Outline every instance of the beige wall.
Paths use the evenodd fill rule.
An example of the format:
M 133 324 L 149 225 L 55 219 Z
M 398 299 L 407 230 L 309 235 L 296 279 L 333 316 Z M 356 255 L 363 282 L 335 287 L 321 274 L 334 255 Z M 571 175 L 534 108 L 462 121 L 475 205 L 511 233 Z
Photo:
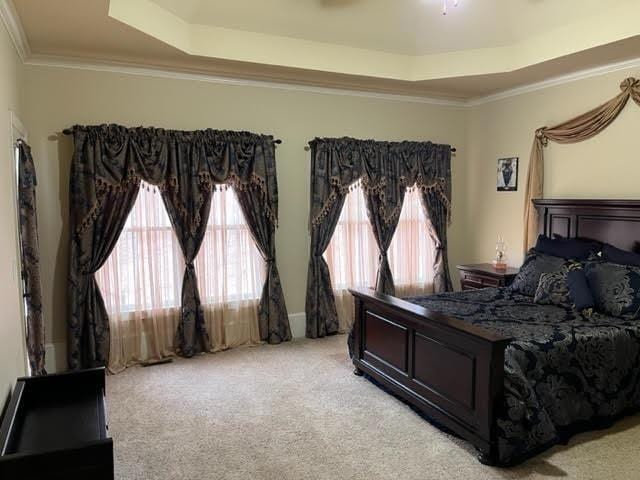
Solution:
M 468 166 L 465 208 L 468 217 L 463 220 L 469 245 L 465 250 L 464 261 L 485 261 L 494 255 L 496 237 L 499 233 L 507 239 L 509 263 L 518 266 L 522 259 L 522 217 L 524 197 L 524 187 L 534 131 L 541 126 L 552 126 L 595 107 L 619 93 L 619 83 L 628 76 L 640 76 L 639 70 L 618 72 L 562 85 L 476 107 L 468 112 L 467 133 Z M 571 145 L 550 144 L 545 150 L 545 177 L 544 190 L 546 198 L 640 198 L 640 162 L 637 157 L 640 150 L 640 108 L 631 101 L 618 119 L 603 133 L 585 142 Z M 518 192 L 496 192 L 496 159 L 510 156 L 520 157 Z
M 279 263 L 289 313 L 303 312 L 308 248 L 307 222 L 309 154 L 302 149 L 308 140 L 316 136 L 348 136 L 383 139 L 427 139 L 454 144 L 459 150 L 453 161 L 454 191 L 453 211 L 454 223 L 450 231 L 450 265 L 491 260 L 498 233 L 507 239 L 509 262 L 518 266 L 522 257 L 522 211 L 526 173 L 533 132 L 538 126 L 555 124 L 605 101 L 617 93 L 619 81 L 638 72 L 623 72 L 587 79 L 467 109 L 344 95 L 309 93 L 257 87 L 225 85 L 187 80 L 169 79 L 61 68 L 26 66 L 24 118 L 29 128 L 39 178 L 39 220 L 42 255 L 42 275 L 47 342 L 64 343 L 66 311 L 65 299 L 68 256 L 67 197 L 71 140 L 57 134 L 70 125 L 112 122 L 133 126 L 148 125 L 179 129 L 218 128 L 270 133 L 284 141 L 277 152 L 280 199 L 280 228 L 277 235 Z M 640 136 L 635 134 L 640 118 L 640 109 L 631 103 L 607 132 L 585 143 L 565 146 L 552 145 L 546 149 L 546 197 L 637 198 L 640 163 L 633 157 L 640 147 Z M 519 190 L 512 193 L 496 192 L 496 159 L 507 156 L 520 156 Z
M 2 218 L 2 227 L 0 231 L 0 305 L 2 305 L 2 314 L 0 318 L 0 412 L 1 412 L 16 377 L 25 375 L 25 367 L 24 342 L 20 304 L 19 285 L 17 263 L 18 257 L 16 230 L 15 189 L 13 184 L 15 172 L 13 163 L 14 159 L 11 146 L 10 123 L 9 111 L 20 113 L 19 90 L 22 79 L 22 67 L 2 22 L 0 22 L 0 218 Z
M 309 155 L 303 148 L 307 141 L 317 136 L 349 136 L 392 140 L 411 139 L 451 143 L 459 149 L 453 162 L 454 188 L 454 224 L 451 230 L 451 263 L 458 261 L 462 252 L 457 241 L 460 221 L 455 215 L 464 197 L 465 173 L 465 109 L 351 96 L 307 93 L 266 88 L 222 85 L 210 83 L 58 68 L 26 66 L 26 84 L 25 117 L 30 129 L 30 138 L 40 182 L 38 190 L 44 307 L 48 342 L 65 342 L 65 294 L 68 266 L 67 195 L 71 145 L 70 138 L 56 135 L 70 125 L 113 122 L 131 126 L 144 125 L 180 129 L 216 128 L 270 133 L 284 142 L 276 149 L 280 198 L 280 227 L 277 234 L 278 261 L 289 313 L 304 312 L 308 246 L 307 224 Z

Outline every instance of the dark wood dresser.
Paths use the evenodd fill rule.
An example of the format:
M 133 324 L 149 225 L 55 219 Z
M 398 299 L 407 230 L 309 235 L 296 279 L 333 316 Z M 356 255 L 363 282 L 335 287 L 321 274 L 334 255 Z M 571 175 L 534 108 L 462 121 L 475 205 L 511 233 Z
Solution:
M 113 443 L 107 432 L 105 400 L 105 368 L 99 368 L 68 373 L 22 378 L 18 379 L 0 427 L 0 480 L 113 480 Z
M 516 268 L 509 267 L 505 270 L 496 270 L 491 263 L 482 263 L 478 264 L 458 265 L 457 267 L 459 272 L 462 290 L 472 290 L 490 287 L 502 287 L 510 285 L 518 271 Z

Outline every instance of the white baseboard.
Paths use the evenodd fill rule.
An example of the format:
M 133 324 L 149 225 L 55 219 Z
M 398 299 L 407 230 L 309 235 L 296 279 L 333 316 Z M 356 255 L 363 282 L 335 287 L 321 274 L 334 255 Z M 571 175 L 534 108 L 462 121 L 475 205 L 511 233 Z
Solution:
M 306 334 L 306 316 L 304 312 L 289 314 L 289 321 L 293 339 L 300 338 L 304 338 Z
M 48 373 L 58 373 L 67 370 L 66 343 L 62 342 L 56 342 L 54 343 L 49 343 L 45 344 L 45 368 Z

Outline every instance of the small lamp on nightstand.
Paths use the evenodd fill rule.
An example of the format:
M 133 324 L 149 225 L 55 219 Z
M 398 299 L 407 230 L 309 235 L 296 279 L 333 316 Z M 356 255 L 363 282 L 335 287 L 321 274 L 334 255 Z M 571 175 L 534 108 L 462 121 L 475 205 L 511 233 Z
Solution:
M 498 271 L 506 271 L 507 267 L 506 260 L 506 244 L 503 237 L 500 235 L 498 235 L 496 246 L 496 256 L 493 262 L 494 268 Z

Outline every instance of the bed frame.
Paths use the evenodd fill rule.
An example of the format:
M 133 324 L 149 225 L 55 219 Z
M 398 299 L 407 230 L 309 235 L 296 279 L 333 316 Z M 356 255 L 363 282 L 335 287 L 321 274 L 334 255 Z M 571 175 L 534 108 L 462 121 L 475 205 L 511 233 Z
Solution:
M 504 351 L 511 339 L 451 317 L 369 289 L 350 290 L 355 298 L 355 317 L 353 331 L 353 361 L 356 375 L 365 374 L 439 424 L 472 443 L 479 452 L 479 460 L 483 463 L 495 466 L 497 457 L 494 412 L 503 394 L 504 374 Z M 539 213 L 539 232 L 550 236 L 555 234 L 570 238 L 587 238 L 609 243 L 625 250 L 638 250 L 640 235 L 640 200 L 552 200 L 532 200 Z

